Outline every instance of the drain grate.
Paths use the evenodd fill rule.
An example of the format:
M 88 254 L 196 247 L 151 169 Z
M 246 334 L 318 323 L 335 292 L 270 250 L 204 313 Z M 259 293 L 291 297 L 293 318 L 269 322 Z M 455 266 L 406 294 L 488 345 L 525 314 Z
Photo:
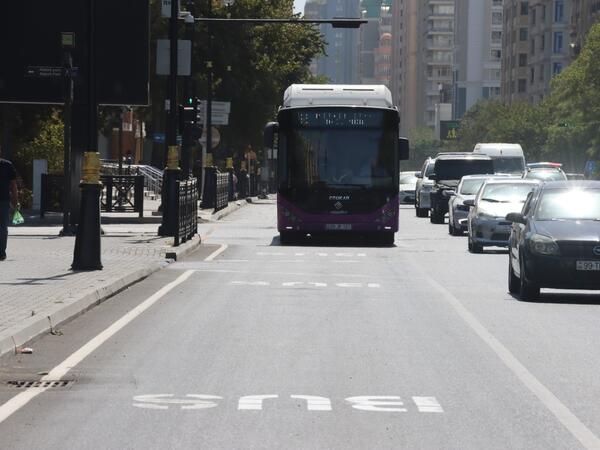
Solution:
M 16 388 L 35 388 L 39 387 L 46 388 L 63 388 L 70 387 L 74 382 L 74 380 L 65 380 L 29 381 L 20 380 L 16 381 L 8 381 L 7 384 Z

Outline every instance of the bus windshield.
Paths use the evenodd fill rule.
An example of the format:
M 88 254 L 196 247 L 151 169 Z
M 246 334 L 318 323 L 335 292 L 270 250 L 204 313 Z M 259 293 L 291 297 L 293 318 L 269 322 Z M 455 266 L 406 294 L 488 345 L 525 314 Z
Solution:
M 284 185 L 289 188 L 339 187 L 352 188 L 395 188 L 398 178 L 396 159 L 398 134 L 397 117 L 395 123 L 389 111 L 361 109 L 342 109 L 328 108 L 327 110 L 319 109 L 290 111 L 287 122 L 290 126 L 285 132 L 286 166 L 281 173 Z

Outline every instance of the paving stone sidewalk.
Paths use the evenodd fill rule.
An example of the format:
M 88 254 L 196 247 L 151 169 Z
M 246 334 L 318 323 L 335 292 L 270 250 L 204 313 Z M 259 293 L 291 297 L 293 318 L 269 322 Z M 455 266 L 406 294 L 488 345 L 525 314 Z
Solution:
M 42 332 L 79 313 L 99 301 L 170 263 L 165 257 L 167 251 L 173 251 L 172 238 L 156 237 L 156 226 L 138 225 L 126 225 L 128 231 L 125 235 L 119 226 L 104 226 L 107 235 L 102 238 L 102 255 L 103 271 L 75 272 L 70 269 L 72 261 L 75 237 L 57 237 L 60 227 L 18 227 L 10 229 L 6 261 L 0 262 L 0 356 L 11 351 Z M 198 238 L 178 248 L 179 252 L 188 250 L 200 243 Z

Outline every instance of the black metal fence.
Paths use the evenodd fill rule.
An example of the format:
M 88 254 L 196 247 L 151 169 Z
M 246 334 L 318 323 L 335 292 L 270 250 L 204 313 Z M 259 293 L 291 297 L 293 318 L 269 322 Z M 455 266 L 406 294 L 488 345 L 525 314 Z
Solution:
M 105 212 L 135 212 L 139 214 L 139 217 L 143 217 L 144 207 L 144 176 L 138 175 L 122 175 L 122 176 L 102 175 L 101 180 L 104 187 L 101 199 L 101 210 Z M 63 212 L 64 175 L 41 174 L 41 194 L 40 215 L 43 219 L 46 212 Z
M 222 210 L 228 206 L 229 196 L 229 190 L 230 186 L 228 173 L 217 173 L 215 179 L 216 186 L 215 189 L 215 202 L 214 211 L 216 212 Z
M 137 212 L 139 217 L 143 217 L 144 207 L 144 176 L 140 175 L 102 175 L 101 180 L 105 188 L 102 193 L 101 206 L 103 211 L 108 212 Z
M 198 180 L 194 178 L 184 180 L 176 181 L 178 196 L 178 200 L 176 204 L 175 212 L 177 219 L 177 225 L 174 238 L 174 245 L 178 246 L 190 239 L 197 233 L 198 216 Z

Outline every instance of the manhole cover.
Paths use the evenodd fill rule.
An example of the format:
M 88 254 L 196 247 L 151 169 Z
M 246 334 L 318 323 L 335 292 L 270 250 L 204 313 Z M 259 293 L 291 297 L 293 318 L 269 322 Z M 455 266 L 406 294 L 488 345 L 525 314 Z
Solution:
M 58 380 L 36 381 L 14 380 L 12 381 L 8 381 L 7 385 L 17 388 L 30 388 L 34 387 L 51 388 L 63 388 L 70 387 L 74 382 L 74 380 Z

